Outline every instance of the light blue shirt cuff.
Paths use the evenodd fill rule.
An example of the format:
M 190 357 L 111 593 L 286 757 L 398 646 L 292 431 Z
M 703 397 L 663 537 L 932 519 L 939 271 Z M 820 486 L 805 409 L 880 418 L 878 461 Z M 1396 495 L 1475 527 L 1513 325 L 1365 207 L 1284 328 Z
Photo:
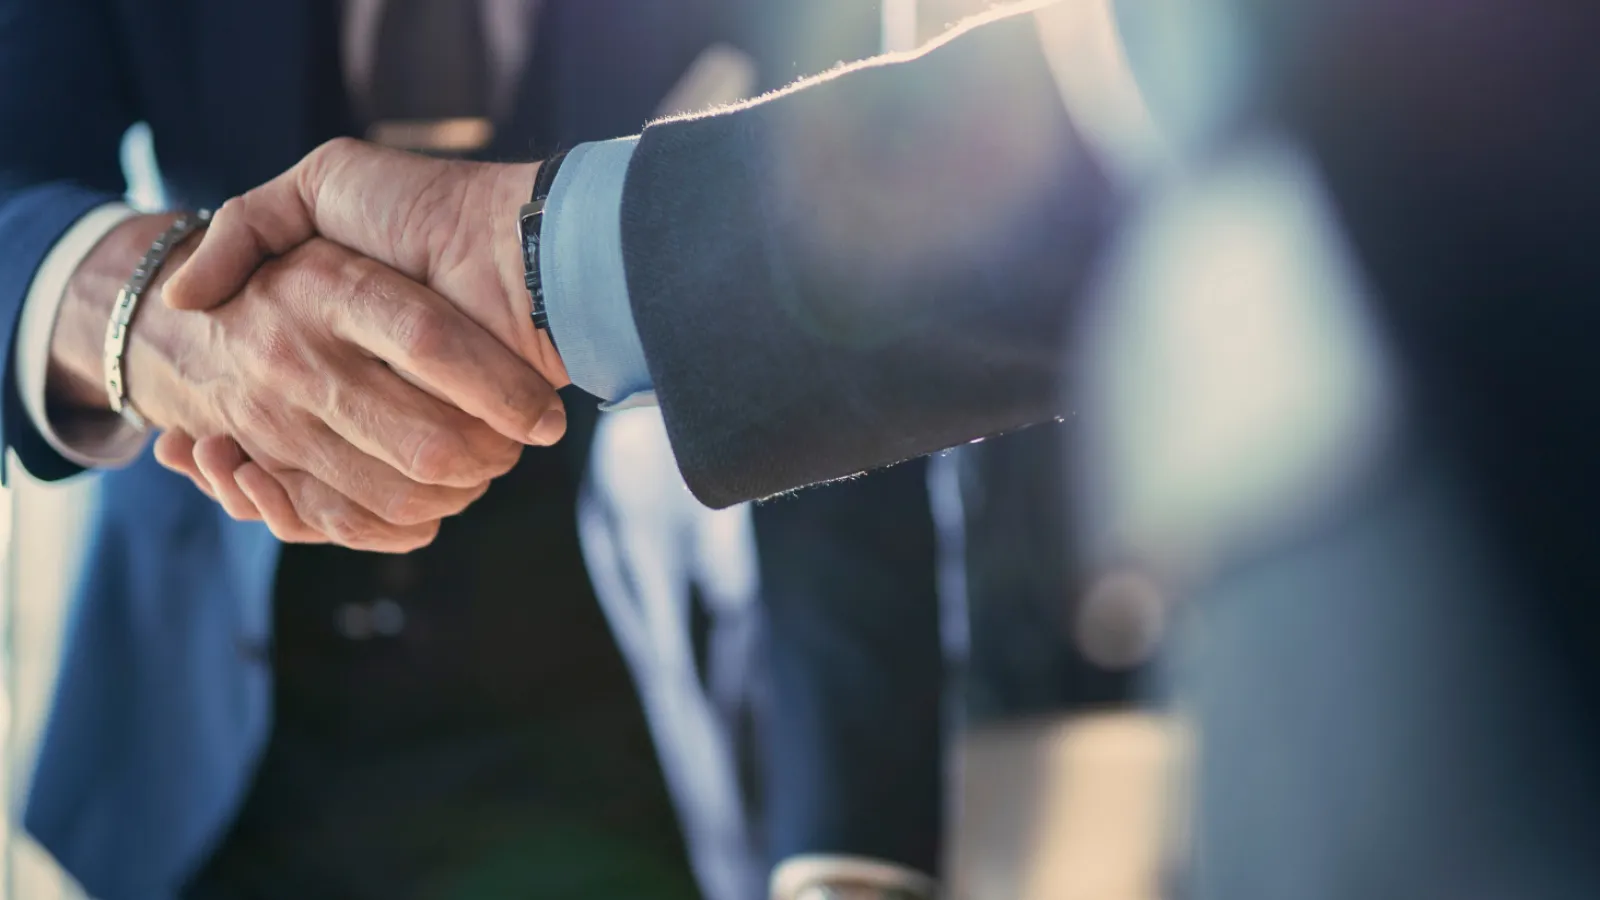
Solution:
M 656 404 L 653 384 L 632 314 L 622 253 L 621 208 L 625 176 L 639 138 L 580 144 L 569 153 L 547 197 L 540 256 L 549 328 L 573 384 L 604 401 L 601 409 L 616 410 Z

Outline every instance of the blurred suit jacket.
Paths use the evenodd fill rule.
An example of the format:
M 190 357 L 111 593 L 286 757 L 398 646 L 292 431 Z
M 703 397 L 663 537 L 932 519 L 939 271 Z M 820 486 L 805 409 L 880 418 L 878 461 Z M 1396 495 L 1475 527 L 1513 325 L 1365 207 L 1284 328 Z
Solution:
M 1104 159 L 1069 112 L 1031 8 L 1027 3 L 937 43 L 899 65 L 874 62 L 727 112 L 658 122 L 645 130 L 628 170 L 622 201 L 623 246 L 632 311 L 673 448 L 688 485 L 707 506 L 722 507 L 840 478 L 1061 416 L 1062 340 L 1091 266 L 1124 204 Z
M 272 672 L 263 661 L 280 546 L 262 526 L 231 522 L 213 503 L 148 457 L 103 478 L 69 627 L 60 680 L 26 805 L 25 825 L 91 892 L 122 897 L 166 896 L 176 889 L 217 841 L 240 803 L 268 734 Z M 313 97 L 344 88 L 310 64 L 320 5 L 309 0 L 151 5 L 129 0 L 2 1 L 0 9 L 0 128 L 0 321 L 3 325 L 4 443 L 38 479 L 56 480 L 76 473 L 34 430 L 18 400 L 9 353 L 28 282 L 54 241 L 88 210 L 123 196 L 118 144 L 134 121 L 149 122 L 172 205 L 210 206 L 284 171 L 330 133 L 319 122 Z M 938 836 L 939 677 L 932 532 L 920 477 L 910 470 L 891 480 L 863 482 L 754 514 L 766 599 L 776 605 L 768 641 L 773 696 L 792 707 L 776 716 L 781 753 L 764 766 L 774 854 L 821 850 L 875 853 L 931 870 Z M 558 145 L 636 132 L 700 52 L 717 40 L 743 45 L 759 62 L 766 87 L 877 49 L 877 5 L 691 0 L 548 0 L 532 67 L 545 76 L 525 85 L 489 156 L 527 159 Z M 853 532 L 834 532 L 864 504 L 892 538 L 855 542 Z M 593 417 L 576 411 L 569 447 L 582 464 Z M 887 779 L 874 775 L 886 757 L 895 764 Z

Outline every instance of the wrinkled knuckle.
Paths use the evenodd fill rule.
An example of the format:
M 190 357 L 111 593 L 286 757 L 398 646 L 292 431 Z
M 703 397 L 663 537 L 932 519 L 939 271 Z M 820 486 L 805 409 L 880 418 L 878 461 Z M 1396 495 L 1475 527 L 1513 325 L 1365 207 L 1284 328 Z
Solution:
M 437 517 L 447 511 L 441 509 L 436 494 L 420 484 L 408 483 L 392 490 L 385 500 L 380 514 L 385 521 L 401 526 L 409 526 L 420 525 Z
M 375 299 L 388 299 L 394 295 L 392 272 L 380 263 L 368 257 L 354 253 L 342 253 L 338 259 L 340 276 L 348 285 L 347 292 L 356 296 L 371 297 Z M 329 260 L 334 262 L 334 248 L 329 245 L 319 245 L 329 253 Z
M 454 335 L 448 315 L 442 311 L 420 304 L 412 304 L 396 315 L 393 325 L 392 336 L 402 353 L 410 360 L 427 363 L 447 362 L 450 358 Z
M 407 485 L 393 490 L 386 496 L 381 504 L 381 509 L 375 511 L 386 521 L 395 525 L 405 526 L 416 522 L 418 503 L 415 491 Z
M 379 264 L 365 257 L 352 255 L 340 262 L 337 276 L 341 285 L 337 288 L 343 305 L 369 319 L 380 321 L 394 318 L 399 304 L 397 291 L 391 274 Z
M 375 537 L 374 532 L 369 522 L 352 508 L 344 505 L 326 513 L 323 517 L 323 528 L 328 537 L 340 545 L 352 548 L 363 548 L 371 545 Z
M 509 473 L 521 459 L 524 445 L 496 434 L 488 441 L 487 447 L 482 450 L 486 471 L 491 477 L 498 477 Z
M 332 377 L 326 379 L 320 390 L 319 400 L 322 421 L 342 432 L 344 425 L 363 433 L 371 432 L 373 415 L 371 408 L 373 401 L 357 387 L 353 386 L 344 378 Z
M 427 428 L 419 430 L 410 450 L 407 461 L 407 473 L 415 480 L 425 484 L 443 484 L 458 476 L 462 468 L 463 453 L 461 443 L 455 435 L 441 429 Z
M 276 324 L 266 324 L 256 330 L 254 337 L 254 352 L 257 359 L 271 377 L 275 379 L 303 374 L 305 363 L 300 343 L 286 328 Z

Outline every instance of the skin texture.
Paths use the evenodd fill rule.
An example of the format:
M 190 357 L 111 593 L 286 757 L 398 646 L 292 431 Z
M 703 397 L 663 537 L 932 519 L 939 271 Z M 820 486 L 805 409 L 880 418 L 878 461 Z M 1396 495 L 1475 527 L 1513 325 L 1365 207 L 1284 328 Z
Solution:
M 486 305 L 471 314 L 392 268 L 319 237 L 264 258 L 223 294 L 224 303 L 207 312 L 179 310 L 167 302 L 172 273 L 182 271 L 195 243 L 177 249 L 140 307 L 126 355 L 129 399 L 163 435 L 156 446 L 160 462 L 189 476 L 239 520 L 264 520 L 279 538 L 292 542 L 332 542 L 362 550 L 406 552 L 431 543 L 442 518 L 462 511 L 516 463 L 524 443 L 550 443 L 560 435 L 539 423 L 560 408 L 560 399 L 520 352 L 479 322 L 495 320 Z M 101 376 L 101 345 L 113 298 L 140 255 L 171 221 L 169 216 L 135 217 L 107 237 L 80 267 L 68 289 L 52 343 L 50 386 L 52 415 L 110 415 Z
M 549 337 L 532 326 L 517 232 L 517 211 L 530 195 L 539 165 L 492 165 L 438 160 L 381 148 L 350 139 L 338 139 L 321 147 L 284 175 L 222 206 L 199 248 L 167 285 L 164 299 L 175 310 L 214 310 L 228 302 L 259 268 L 313 240 L 329 240 L 386 265 L 450 299 L 458 309 L 533 367 L 553 390 L 571 382 Z M 201 483 L 238 519 L 263 519 L 278 535 L 350 545 L 342 536 L 326 532 L 326 497 L 276 490 L 255 466 L 249 448 L 227 433 L 200 437 L 174 429 L 157 440 L 157 459 Z M 522 435 L 529 444 L 553 444 L 565 433 L 565 414 L 557 401 Z M 451 384 L 459 396 L 495 391 L 503 384 L 465 366 Z

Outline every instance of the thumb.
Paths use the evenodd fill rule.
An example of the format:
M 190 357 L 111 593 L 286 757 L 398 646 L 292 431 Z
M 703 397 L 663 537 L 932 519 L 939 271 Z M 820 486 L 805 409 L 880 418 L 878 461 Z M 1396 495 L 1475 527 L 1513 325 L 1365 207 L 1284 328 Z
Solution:
M 200 245 L 163 286 L 163 298 L 170 308 L 182 310 L 205 310 L 215 308 L 239 293 L 262 263 L 293 248 L 315 236 L 313 215 L 300 186 L 299 167 L 223 205 L 202 237 Z
M 261 264 L 319 235 L 396 269 L 420 282 L 426 278 L 433 244 L 426 236 L 413 242 L 396 241 L 394 231 L 397 213 L 436 177 L 440 161 L 379 147 L 342 137 L 322 145 L 285 174 L 222 205 L 195 253 L 168 281 L 163 292 L 168 305 L 176 309 L 202 310 L 216 307 L 240 291 Z

